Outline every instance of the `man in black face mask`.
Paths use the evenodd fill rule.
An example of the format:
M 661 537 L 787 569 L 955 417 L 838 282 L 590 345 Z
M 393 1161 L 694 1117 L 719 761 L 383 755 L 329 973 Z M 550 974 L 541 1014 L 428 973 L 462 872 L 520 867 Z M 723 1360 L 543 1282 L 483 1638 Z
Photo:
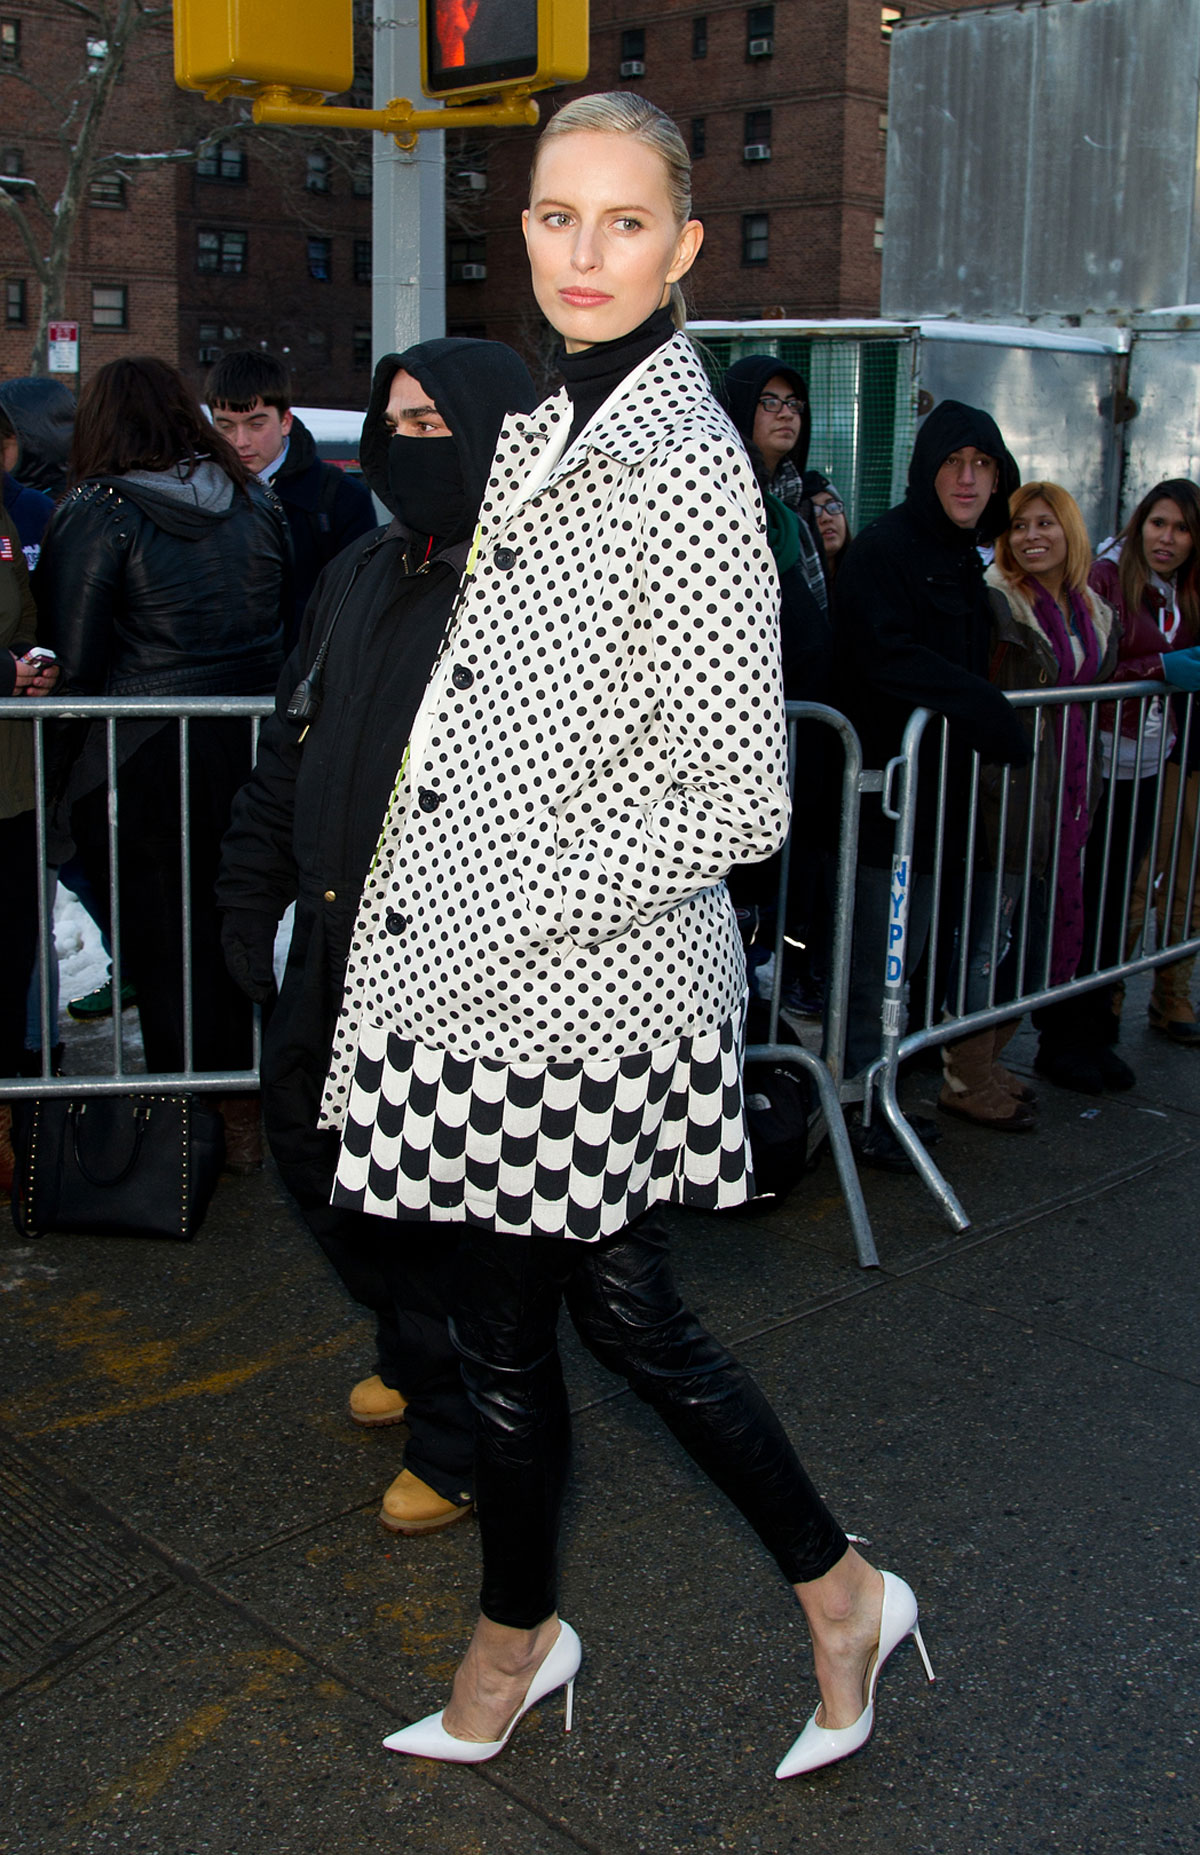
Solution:
M 366 481 L 395 517 L 389 526 L 348 548 L 321 574 L 278 688 L 275 713 L 263 723 L 255 772 L 236 800 L 217 889 L 228 969 L 249 996 L 268 1005 L 274 998 L 273 949 L 278 920 L 294 900 L 296 915 L 286 973 L 266 1026 L 262 1066 L 264 1124 L 275 1160 L 307 1223 L 350 1293 L 376 1315 L 378 1369 L 350 1392 L 350 1417 L 362 1425 L 409 1424 L 402 1471 L 385 1494 L 379 1519 L 391 1531 L 413 1534 L 437 1530 L 471 1511 L 473 1433 L 470 1413 L 446 1327 L 450 1269 L 460 1225 L 397 1222 L 331 1208 L 338 1136 L 317 1126 L 357 906 L 417 711 L 455 602 L 502 422 L 509 412 L 531 410 L 538 398 L 522 361 L 503 344 L 449 337 L 382 358 L 376 369 L 360 450 Z

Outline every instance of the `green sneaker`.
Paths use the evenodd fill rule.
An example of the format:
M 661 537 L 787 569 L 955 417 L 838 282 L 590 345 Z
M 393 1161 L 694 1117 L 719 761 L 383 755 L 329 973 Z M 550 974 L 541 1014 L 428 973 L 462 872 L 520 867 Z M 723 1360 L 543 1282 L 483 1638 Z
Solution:
M 92 992 L 68 1003 L 67 1008 L 68 1016 L 77 1021 L 84 1022 L 96 1021 L 111 1016 L 113 1007 L 111 979 Z M 137 1003 L 136 987 L 129 981 L 123 983 L 121 991 L 121 1010 Z

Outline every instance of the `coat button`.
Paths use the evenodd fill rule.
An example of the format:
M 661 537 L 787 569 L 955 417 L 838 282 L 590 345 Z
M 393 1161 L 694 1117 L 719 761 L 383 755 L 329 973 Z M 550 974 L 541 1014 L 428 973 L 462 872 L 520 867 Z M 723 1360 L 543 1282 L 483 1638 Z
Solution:
M 384 926 L 389 933 L 399 935 L 404 933 L 408 925 L 408 918 L 395 909 L 389 909 L 385 916 Z
M 508 547 L 501 546 L 494 551 L 494 564 L 502 570 L 510 570 L 515 566 L 517 559 L 516 551 Z
M 433 789 L 421 788 L 418 794 L 418 803 L 421 810 L 427 813 L 431 813 L 437 810 L 442 800 L 442 795 Z
M 324 892 L 324 899 L 328 902 L 333 902 L 336 898 L 336 892 L 331 889 Z
M 461 690 L 466 690 L 473 686 L 475 679 L 474 673 L 465 665 L 457 665 L 453 670 L 451 679 L 454 686 Z

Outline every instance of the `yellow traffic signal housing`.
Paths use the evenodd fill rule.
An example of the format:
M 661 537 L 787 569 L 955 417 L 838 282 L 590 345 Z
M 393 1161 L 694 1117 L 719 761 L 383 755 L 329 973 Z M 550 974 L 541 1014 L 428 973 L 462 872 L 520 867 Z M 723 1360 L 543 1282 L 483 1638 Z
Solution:
M 431 98 L 461 100 L 513 89 L 528 91 L 581 80 L 588 72 L 588 0 L 420 0 L 422 90 Z
M 352 0 L 174 0 L 175 76 L 179 87 L 208 91 L 218 87 L 251 88 L 271 83 L 310 93 L 336 94 L 351 88 L 354 75 Z

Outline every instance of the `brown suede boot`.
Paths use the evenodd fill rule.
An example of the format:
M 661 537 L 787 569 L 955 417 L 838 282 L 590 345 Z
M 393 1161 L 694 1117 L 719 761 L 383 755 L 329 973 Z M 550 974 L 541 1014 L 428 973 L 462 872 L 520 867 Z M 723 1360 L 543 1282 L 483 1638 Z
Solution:
M 240 1094 L 221 1098 L 218 1105 L 224 1123 L 226 1152 L 224 1170 L 235 1177 L 248 1177 L 263 1169 L 263 1145 L 260 1095 L 254 1094 Z
M 1013 1099 L 1032 1105 L 1037 1101 L 1036 1091 L 1027 1083 L 1007 1069 L 999 1060 L 1002 1052 L 1018 1030 L 1021 1020 L 1013 1019 L 995 1027 L 992 1055 L 992 1074 L 997 1083 L 1008 1092 Z
M 12 1118 L 11 1104 L 0 1102 L 0 1206 L 10 1203 L 15 1171 L 15 1155 L 11 1140 Z
M 1016 1099 L 995 1080 L 992 1071 L 995 1031 L 988 1029 L 944 1047 L 942 1053 L 945 1082 L 938 1099 L 940 1111 L 996 1131 L 1019 1132 L 1032 1131 L 1037 1119 L 1028 1105 Z

